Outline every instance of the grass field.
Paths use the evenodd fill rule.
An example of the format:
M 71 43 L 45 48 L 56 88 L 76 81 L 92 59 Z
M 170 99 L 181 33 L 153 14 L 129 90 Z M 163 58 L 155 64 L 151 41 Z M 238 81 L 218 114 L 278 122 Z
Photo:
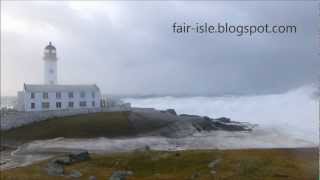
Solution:
M 53 118 L 47 120 L 26 125 L 21 127 L 6 131 L 1 131 L 1 135 L 4 140 L 12 140 L 22 142 L 33 140 L 43 139 L 47 139 L 59 137 L 72 138 L 89 138 L 100 137 L 102 136 L 111 138 L 116 137 L 132 136 L 136 134 L 135 130 L 131 127 L 128 118 L 129 112 L 102 112 L 100 113 L 96 113 L 66 117 Z M 142 131 L 149 131 L 149 129 L 146 129 Z
M 316 148 L 313 149 L 282 149 L 260 150 L 226 150 L 222 151 L 216 150 L 206 150 L 171 152 L 167 152 L 151 151 L 143 152 L 121 153 L 109 155 L 93 155 L 91 160 L 64 167 L 67 174 L 72 170 L 79 170 L 82 174 L 81 178 L 86 180 L 92 175 L 97 177 L 97 179 L 108 179 L 114 170 L 130 170 L 134 173 L 127 180 L 151 180 L 158 179 L 175 180 L 192 179 L 192 177 L 201 180 L 265 180 L 280 180 L 284 179 L 297 180 L 316 180 L 318 177 L 318 152 Z M 46 166 L 47 160 L 27 167 L 13 169 L 1 172 L 2 179 L 33 180 L 71 179 L 67 177 L 56 177 L 48 176 L 43 168 Z M 209 168 L 208 165 L 211 161 L 218 159 L 221 161 L 213 168 Z M 210 172 L 215 170 L 215 174 Z

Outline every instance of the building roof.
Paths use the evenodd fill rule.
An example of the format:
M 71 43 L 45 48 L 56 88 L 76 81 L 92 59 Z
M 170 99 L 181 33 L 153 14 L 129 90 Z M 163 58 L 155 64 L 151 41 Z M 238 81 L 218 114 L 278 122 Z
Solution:
M 24 84 L 24 89 L 25 91 L 34 92 L 51 92 L 68 91 L 99 91 L 99 89 L 96 84 L 88 85 L 60 85 L 54 84 L 54 85 L 32 84 Z

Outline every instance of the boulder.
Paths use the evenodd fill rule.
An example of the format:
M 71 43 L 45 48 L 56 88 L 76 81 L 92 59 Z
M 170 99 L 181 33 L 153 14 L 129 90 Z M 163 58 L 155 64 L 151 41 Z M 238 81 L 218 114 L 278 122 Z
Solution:
M 75 151 L 77 152 L 73 152 L 68 155 L 72 163 L 75 162 L 83 161 L 91 159 L 90 158 L 88 151 Z
M 63 176 L 64 174 L 64 169 L 63 165 L 57 163 L 53 161 L 50 161 L 47 166 L 46 171 L 47 169 L 47 174 L 50 176 Z
M 126 180 L 128 176 L 132 175 L 133 174 L 132 171 L 114 171 L 110 177 L 109 180 Z
M 195 174 L 194 172 L 190 178 L 192 180 L 196 180 L 200 178 L 200 173 L 199 172 L 195 172 Z
M 177 116 L 177 114 L 175 110 L 173 109 L 168 109 L 165 111 L 171 114 Z
M 96 180 L 98 179 L 94 176 L 90 176 L 89 179 L 90 180 Z
M 214 120 L 225 123 L 230 123 L 231 121 L 231 119 L 224 117 L 222 117 Z
M 89 160 L 90 158 L 89 153 L 86 151 L 76 151 L 74 152 L 73 152 L 69 154 L 58 157 L 52 160 L 54 163 L 62 165 L 68 165 L 81 161 Z
M 208 164 L 209 169 L 210 168 L 215 168 L 215 167 L 221 160 L 220 159 L 217 159 L 212 161 Z
M 82 176 L 81 172 L 80 172 L 76 170 L 72 170 L 69 175 L 69 177 L 76 178 L 78 178 Z
M 59 157 L 53 160 L 55 163 L 63 165 L 70 165 L 72 162 L 71 158 L 68 156 L 62 156 L 60 157 Z

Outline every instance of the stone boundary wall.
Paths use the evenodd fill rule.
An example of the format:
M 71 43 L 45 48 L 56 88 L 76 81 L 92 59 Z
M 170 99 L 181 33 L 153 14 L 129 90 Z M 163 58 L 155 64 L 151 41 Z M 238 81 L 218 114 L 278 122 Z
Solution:
M 102 108 L 84 109 L 62 110 L 43 111 L 33 112 L 21 112 L 17 111 L 7 112 L 2 112 L 0 121 L 1 123 L 0 130 L 7 130 L 18 127 L 35 122 L 36 122 L 56 117 L 63 117 L 77 115 L 82 114 L 86 114 L 100 112 L 107 112 L 126 111 L 130 111 L 131 107 L 125 106 L 118 106 L 120 107 L 108 108 Z

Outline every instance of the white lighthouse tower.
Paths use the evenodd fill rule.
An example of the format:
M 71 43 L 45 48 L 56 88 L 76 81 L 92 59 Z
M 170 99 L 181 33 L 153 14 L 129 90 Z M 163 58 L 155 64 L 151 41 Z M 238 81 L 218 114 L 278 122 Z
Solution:
M 51 44 L 53 43 L 49 42 L 49 46 L 48 44 L 45 48 L 43 60 L 44 60 L 44 83 L 47 84 L 57 84 L 57 63 L 56 48 Z

